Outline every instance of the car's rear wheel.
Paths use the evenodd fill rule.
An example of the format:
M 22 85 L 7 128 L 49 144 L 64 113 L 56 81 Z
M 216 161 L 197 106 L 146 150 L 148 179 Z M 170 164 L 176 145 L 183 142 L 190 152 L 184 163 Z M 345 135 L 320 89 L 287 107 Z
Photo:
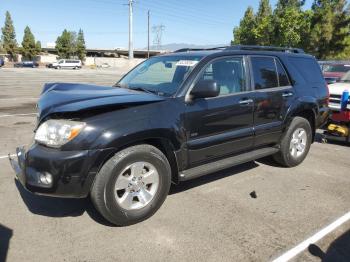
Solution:
M 101 214 L 105 218 L 112 223 L 121 226 L 131 225 L 142 221 L 153 215 L 160 207 L 166 198 L 170 188 L 171 180 L 171 170 L 167 159 L 161 151 L 150 145 L 139 145 L 130 147 L 119 152 L 105 163 L 96 177 L 91 192 L 91 198 L 96 208 Z
M 304 118 L 300 117 L 294 117 L 287 131 L 281 141 L 280 148 L 280 152 L 279 152 L 273 156 L 275 161 L 282 165 L 286 167 L 293 167 L 298 165 L 302 163 L 306 157 L 309 151 L 311 145 L 312 139 L 312 129 L 308 120 Z

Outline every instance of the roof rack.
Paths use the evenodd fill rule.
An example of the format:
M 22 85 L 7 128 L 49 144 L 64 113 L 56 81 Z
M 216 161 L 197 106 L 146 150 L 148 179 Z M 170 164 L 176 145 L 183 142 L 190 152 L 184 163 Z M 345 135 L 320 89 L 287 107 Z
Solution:
M 201 51 L 220 50 L 251 50 L 270 51 L 274 51 L 290 53 L 305 53 L 303 49 L 297 48 L 280 47 L 268 46 L 245 45 L 234 45 L 232 46 L 225 46 L 209 48 L 202 48 L 204 49 L 198 48 L 184 48 L 174 51 L 174 53 L 184 52 L 197 51 Z
M 247 45 L 233 45 L 235 46 L 230 46 L 225 49 L 226 50 L 253 50 L 270 51 L 274 51 L 290 53 L 305 53 L 303 49 L 297 48 L 282 47 L 266 46 Z
M 219 50 L 224 50 L 228 47 L 225 46 L 224 47 L 220 47 L 206 48 L 185 48 L 179 49 L 173 52 L 176 53 L 183 52 L 198 51 L 204 51 Z

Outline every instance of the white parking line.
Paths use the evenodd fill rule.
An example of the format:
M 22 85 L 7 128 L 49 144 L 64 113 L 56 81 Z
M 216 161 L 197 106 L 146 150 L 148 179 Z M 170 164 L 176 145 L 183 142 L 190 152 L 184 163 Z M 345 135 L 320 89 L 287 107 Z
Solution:
M 302 252 L 309 247 L 310 244 L 314 244 L 315 243 L 330 233 L 343 224 L 350 220 L 350 212 L 347 213 L 326 227 L 315 234 L 298 245 L 285 253 L 273 261 L 274 262 L 283 262 L 288 261 L 296 256 Z
M 17 116 L 26 116 L 35 115 L 38 113 L 28 113 L 26 114 L 14 114 L 0 115 L 0 118 L 8 117 Z
M 0 156 L 0 160 L 3 159 L 9 158 L 8 157 L 8 155 L 4 155 L 6 156 Z M 16 154 L 12 154 L 9 156 L 14 157 L 16 156 Z

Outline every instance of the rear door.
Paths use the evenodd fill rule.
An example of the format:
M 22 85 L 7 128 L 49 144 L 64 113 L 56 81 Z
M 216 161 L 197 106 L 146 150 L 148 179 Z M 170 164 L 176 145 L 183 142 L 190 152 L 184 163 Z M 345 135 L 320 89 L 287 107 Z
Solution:
M 193 166 L 205 162 L 228 155 L 238 153 L 253 147 L 253 92 L 249 91 L 248 74 L 246 64 L 246 59 L 242 56 L 232 56 L 216 59 L 205 66 L 199 77 L 193 84 L 200 80 L 209 79 L 216 81 L 220 88 L 220 93 L 218 97 L 202 99 L 197 99 L 188 104 L 186 110 L 185 124 L 187 136 L 187 144 L 189 164 Z
M 289 78 L 284 67 L 277 57 L 269 56 L 249 56 L 253 86 L 255 90 L 254 123 L 255 136 L 254 143 L 255 147 L 259 147 L 267 145 L 272 145 L 278 142 L 282 133 L 283 118 L 295 97 L 294 89 L 291 85 Z

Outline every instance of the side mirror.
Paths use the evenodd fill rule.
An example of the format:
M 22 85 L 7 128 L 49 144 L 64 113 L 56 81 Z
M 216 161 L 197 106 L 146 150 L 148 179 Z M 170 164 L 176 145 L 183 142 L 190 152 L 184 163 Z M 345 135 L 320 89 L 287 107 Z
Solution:
M 220 92 L 220 88 L 216 81 L 212 80 L 202 80 L 198 82 L 197 82 L 194 87 L 192 91 L 191 90 L 191 95 L 193 99 L 200 98 L 205 98 L 214 97 L 218 96 Z

